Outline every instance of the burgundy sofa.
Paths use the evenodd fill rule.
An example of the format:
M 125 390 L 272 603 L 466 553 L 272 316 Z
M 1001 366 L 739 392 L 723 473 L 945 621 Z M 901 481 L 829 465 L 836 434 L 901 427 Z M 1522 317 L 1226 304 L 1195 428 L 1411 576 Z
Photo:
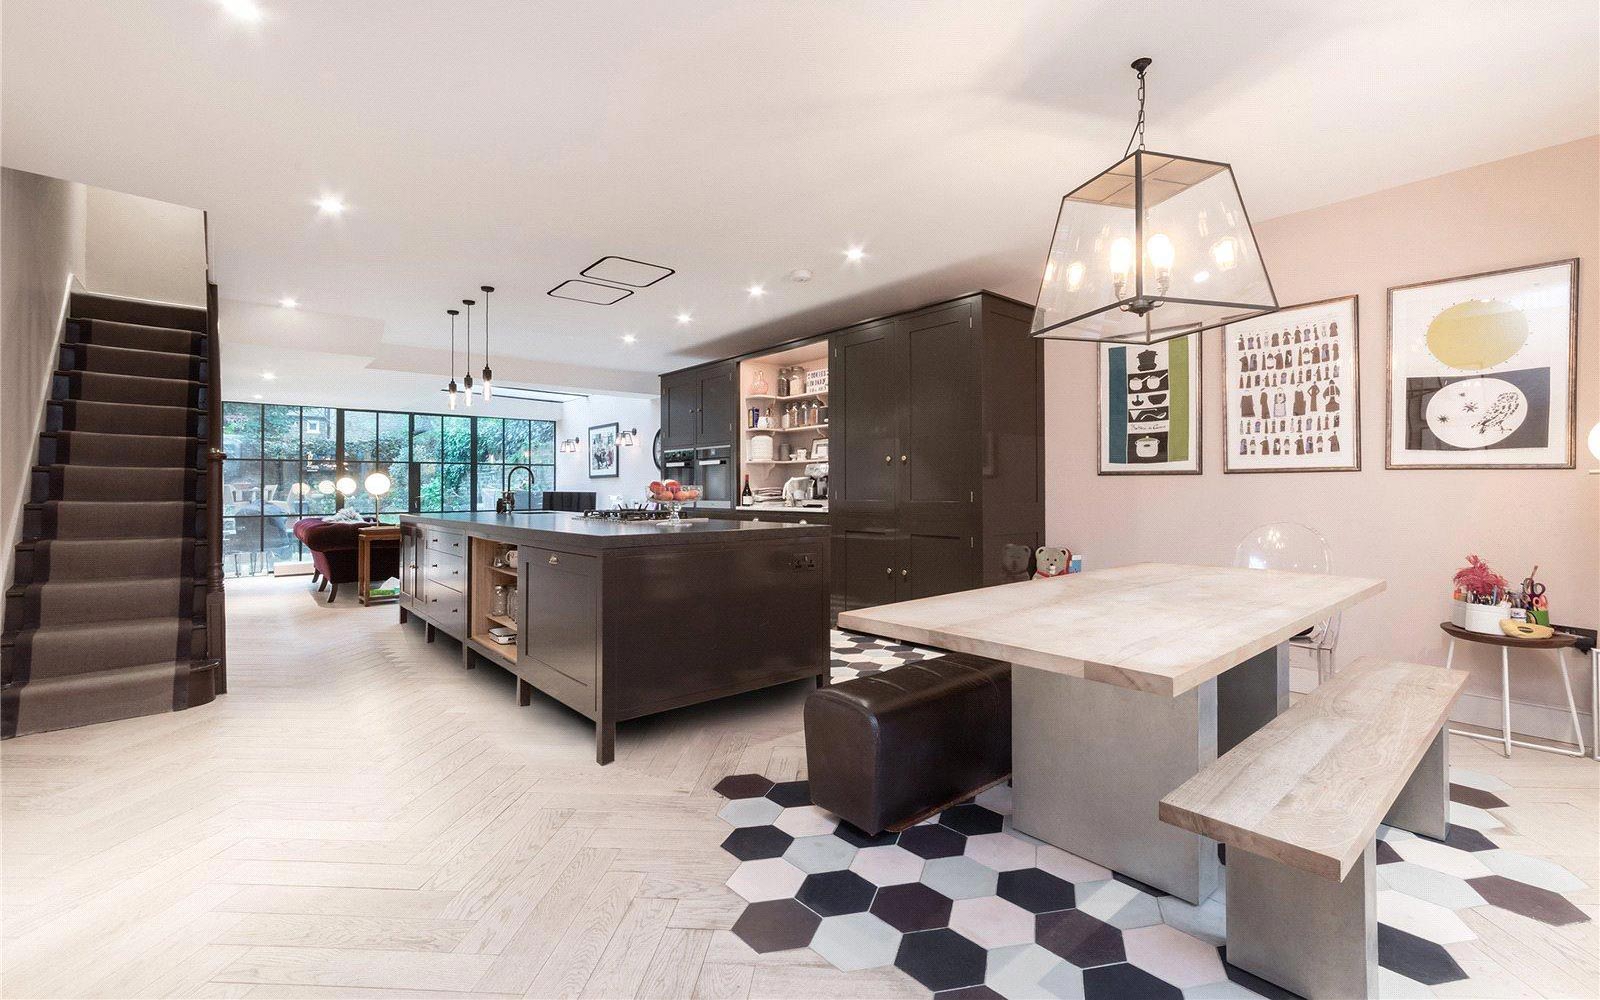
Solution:
M 318 591 L 330 587 L 328 601 L 333 602 L 340 583 L 355 583 L 358 578 L 358 541 L 360 529 L 376 522 L 331 522 L 319 517 L 300 518 L 291 531 L 311 552 L 315 569 L 313 580 L 320 580 Z M 371 546 L 371 577 L 373 581 L 381 581 L 399 574 L 399 546 L 391 542 L 377 542 Z

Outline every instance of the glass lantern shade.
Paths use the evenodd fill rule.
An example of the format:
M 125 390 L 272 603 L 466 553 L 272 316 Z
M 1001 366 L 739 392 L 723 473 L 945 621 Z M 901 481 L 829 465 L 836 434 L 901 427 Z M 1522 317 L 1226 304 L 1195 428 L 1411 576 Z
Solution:
M 1113 343 L 1155 343 L 1273 311 L 1278 304 L 1229 165 L 1140 149 L 1064 197 L 1041 284 L 1031 332 L 1039 338 Z

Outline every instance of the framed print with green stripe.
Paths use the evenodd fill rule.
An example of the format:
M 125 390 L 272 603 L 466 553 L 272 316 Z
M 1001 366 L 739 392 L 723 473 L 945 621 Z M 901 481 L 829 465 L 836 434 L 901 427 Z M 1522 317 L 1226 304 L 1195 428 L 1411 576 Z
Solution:
M 1200 339 L 1196 334 L 1148 345 L 1138 344 L 1100 347 L 1098 383 L 1098 472 L 1102 475 L 1143 474 L 1201 474 Z

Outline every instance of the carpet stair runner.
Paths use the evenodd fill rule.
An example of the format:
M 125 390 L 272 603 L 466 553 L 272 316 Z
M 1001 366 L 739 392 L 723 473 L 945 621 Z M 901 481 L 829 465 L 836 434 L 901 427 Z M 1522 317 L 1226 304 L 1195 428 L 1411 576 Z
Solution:
M 208 414 L 207 359 L 206 310 L 74 293 L 32 475 L 12 587 L 6 592 L 0 646 L 0 738 L 189 708 L 213 700 L 219 684 L 217 664 L 206 658 L 206 586 L 208 562 L 205 478 Z

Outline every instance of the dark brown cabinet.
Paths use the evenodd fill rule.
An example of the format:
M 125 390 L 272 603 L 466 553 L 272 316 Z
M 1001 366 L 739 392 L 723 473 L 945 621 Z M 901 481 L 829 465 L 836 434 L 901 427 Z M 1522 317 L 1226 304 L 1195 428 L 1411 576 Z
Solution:
M 663 376 L 661 384 L 662 441 L 665 449 L 731 445 L 735 434 L 738 404 L 736 380 L 737 364 L 727 362 Z
M 463 533 L 401 522 L 401 591 L 398 599 L 403 621 L 408 614 L 415 614 L 424 619 L 430 630 L 437 629 L 459 640 L 466 639 L 465 565 L 464 548 L 466 537 Z
M 519 633 L 522 647 L 519 651 L 521 665 L 529 669 L 529 680 L 566 704 L 591 714 L 595 711 L 600 653 L 600 582 L 599 557 L 534 548 L 521 550 L 522 576 L 520 587 L 524 602 L 523 620 Z

